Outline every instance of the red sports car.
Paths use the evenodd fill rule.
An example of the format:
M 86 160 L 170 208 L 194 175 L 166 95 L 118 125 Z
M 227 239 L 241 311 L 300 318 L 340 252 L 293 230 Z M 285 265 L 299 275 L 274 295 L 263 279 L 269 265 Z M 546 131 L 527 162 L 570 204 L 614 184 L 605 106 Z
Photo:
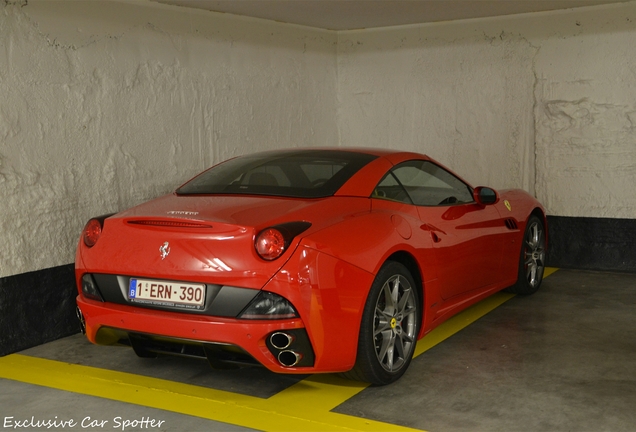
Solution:
M 529 295 L 539 288 L 543 275 L 547 241 L 545 209 L 525 191 L 473 187 L 441 164 L 421 154 L 375 149 L 291 149 L 236 157 L 208 169 L 171 193 L 117 214 L 90 219 L 83 231 L 76 254 L 76 269 L 78 314 L 91 343 L 130 345 L 138 356 L 152 357 L 163 353 L 207 358 L 213 367 L 242 363 L 260 364 L 273 371 L 285 373 L 341 372 L 348 377 L 381 385 L 395 381 L 407 370 L 417 341 L 450 316 L 502 289 Z

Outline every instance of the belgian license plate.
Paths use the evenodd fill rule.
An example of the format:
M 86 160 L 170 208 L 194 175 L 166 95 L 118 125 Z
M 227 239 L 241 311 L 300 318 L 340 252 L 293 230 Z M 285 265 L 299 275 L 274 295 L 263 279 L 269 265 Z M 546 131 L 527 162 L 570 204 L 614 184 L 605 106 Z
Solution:
M 129 284 L 128 298 L 132 301 L 142 303 L 171 307 L 200 309 L 204 306 L 206 294 L 206 285 L 172 281 L 154 280 L 131 278 Z

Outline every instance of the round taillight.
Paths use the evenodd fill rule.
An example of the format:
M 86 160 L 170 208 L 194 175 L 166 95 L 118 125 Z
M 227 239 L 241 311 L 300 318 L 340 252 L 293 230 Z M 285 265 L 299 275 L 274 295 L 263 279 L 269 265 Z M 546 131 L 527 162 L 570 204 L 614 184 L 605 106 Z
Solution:
M 285 240 L 283 234 L 278 230 L 274 228 L 269 228 L 262 231 L 257 237 L 255 243 L 255 247 L 257 252 L 260 257 L 266 260 L 273 260 L 282 255 L 285 250 Z
M 87 247 L 91 247 L 95 245 L 101 235 L 102 231 L 102 226 L 100 222 L 96 219 L 91 219 L 86 225 L 83 231 L 83 241 Z

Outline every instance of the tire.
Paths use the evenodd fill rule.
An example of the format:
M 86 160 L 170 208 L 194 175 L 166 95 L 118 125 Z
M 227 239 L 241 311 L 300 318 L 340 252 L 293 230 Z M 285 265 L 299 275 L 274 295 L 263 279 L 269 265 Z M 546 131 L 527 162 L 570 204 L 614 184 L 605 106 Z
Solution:
M 413 277 L 405 266 L 397 262 L 387 261 L 378 273 L 371 287 L 363 312 L 359 337 L 356 364 L 352 370 L 341 375 L 347 378 L 379 385 L 385 385 L 394 382 L 404 374 L 412 359 L 421 321 L 421 306 Z
M 543 222 L 537 216 L 531 216 L 527 222 L 520 254 L 518 274 L 518 279 L 515 285 L 506 289 L 505 291 L 516 294 L 529 295 L 535 293 L 539 288 L 542 281 L 545 268 L 545 262 L 546 252 L 545 248 L 546 242 L 546 235 Z

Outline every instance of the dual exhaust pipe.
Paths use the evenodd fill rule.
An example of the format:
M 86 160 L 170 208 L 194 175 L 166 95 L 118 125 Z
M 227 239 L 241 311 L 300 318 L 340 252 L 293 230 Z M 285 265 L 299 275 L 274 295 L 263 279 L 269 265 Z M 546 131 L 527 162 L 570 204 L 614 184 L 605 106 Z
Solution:
M 277 359 L 280 364 L 285 367 L 292 367 L 298 364 L 302 360 L 303 356 L 290 348 L 295 339 L 293 335 L 283 332 L 275 332 L 270 336 L 269 341 L 272 347 L 280 351 L 277 356 Z
M 294 367 L 303 359 L 303 355 L 291 349 L 291 347 L 295 340 L 295 336 L 291 334 L 283 332 L 275 332 L 270 336 L 269 341 L 272 347 L 279 351 L 276 357 L 280 364 L 285 367 Z M 79 307 L 76 307 L 76 313 L 79 323 L 81 333 L 86 335 L 86 324 L 85 319 Z

